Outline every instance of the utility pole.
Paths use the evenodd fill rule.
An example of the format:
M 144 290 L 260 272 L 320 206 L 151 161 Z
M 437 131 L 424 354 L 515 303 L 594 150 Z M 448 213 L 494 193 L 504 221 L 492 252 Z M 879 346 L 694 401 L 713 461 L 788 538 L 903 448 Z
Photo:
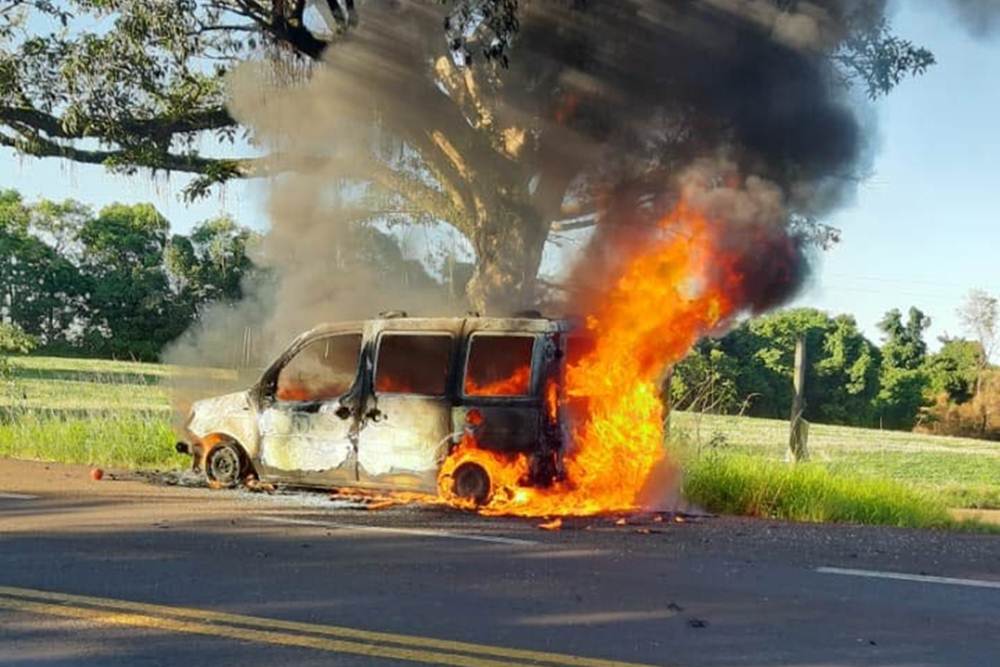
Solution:
M 796 339 L 793 377 L 794 393 L 791 411 L 790 422 L 789 454 L 790 460 L 797 462 L 806 460 L 808 456 L 807 446 L 808 424 L 802 417 L 805 406 L 804 396 L 806 369 L 806 346 L 804 334 Z

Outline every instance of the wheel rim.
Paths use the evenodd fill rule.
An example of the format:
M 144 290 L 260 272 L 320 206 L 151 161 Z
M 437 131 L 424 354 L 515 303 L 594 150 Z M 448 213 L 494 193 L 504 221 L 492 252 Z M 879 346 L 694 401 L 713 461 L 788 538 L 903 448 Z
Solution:
M 466 463 L 459 466 L 453 474 L 453 493 L 458 497 L 470 499 L 478 505 L 485 504 L 490 494 L 490 481 L 488 473 L 478 464 Z
M 210 456 L 208 471 L 211 478 L 215 481 L 225 484 L 235 484 L 238 480 L 241 467 L 241 463 L 239 454 L 232 446 L 224 445 L 213 450 Z

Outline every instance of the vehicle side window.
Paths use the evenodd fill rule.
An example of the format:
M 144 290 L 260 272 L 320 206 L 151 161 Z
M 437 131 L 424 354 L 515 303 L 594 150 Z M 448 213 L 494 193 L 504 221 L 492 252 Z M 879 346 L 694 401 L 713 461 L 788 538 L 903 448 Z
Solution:
M 452 347 L 452 336 L 444 334 L 415 334 L 387 333 L 381 337 L 376 365 L 375 392 L 380 393 L 408 393 L 439 396 L 445 393 L 450 364 Z
M 321 401 L 334 399 L 348 392 L 356 378 L 362 343 L 362 336 L 359 332 L 325 337 L 309 343 L 287 362 L 278 375 L 275 396 L 279 401 Z
M 469 396 L 521 396 L 530 394 L 532 353 L 535 339 L 531 336 L 474 335 L 471 340 L 464 384 L 464 393 Z

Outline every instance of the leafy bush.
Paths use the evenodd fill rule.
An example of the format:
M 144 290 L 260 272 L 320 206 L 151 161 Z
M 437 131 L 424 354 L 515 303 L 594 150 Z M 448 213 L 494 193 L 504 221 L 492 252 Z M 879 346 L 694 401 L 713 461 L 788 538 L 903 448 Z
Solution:
M 7 355 L 12 354 L 27 354 L 35 348 L 36 342 L 32 337 L 24 333 L 21 329 L 14 325 L 0 323 L 0 381 L 7 383 L 11 381 L 13 377 Z
M 10 353 L 23 354 L 31 352 L 36 347 L 36 342 L 34 338 L 23 332 L 20 328 L 15 325 L 7 324 L 0 324 L 0 354 Z

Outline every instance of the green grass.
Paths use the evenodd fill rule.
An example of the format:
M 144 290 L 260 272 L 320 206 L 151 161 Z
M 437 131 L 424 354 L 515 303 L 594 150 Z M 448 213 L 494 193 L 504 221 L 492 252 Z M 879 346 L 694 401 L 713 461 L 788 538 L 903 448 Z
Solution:
M 188 462 L 173 450 L 175 439 L 171 425 L 171 386 L 189 378 L 222 384 L 232 381 L 234 374 L 213 369 L 203 371 L 156 364 L 103 360 L 48 357 L 17 357 L 10 359 L 16 378 L 12 387 L 0 387 L 0 456 L 16 458 L 134 468 L 179 468 Z
M 953 522 L 942 499 L 929 492 L 915 490 L 890 479 L 865 478 L 835 473 L 818 464 L 791 465 L 745 454 L 711 453 L 688 460 L 685 466 L 684 495 L 691 501 L 715 512 L 814 522 L 843 522 L 925 528 L 950 527 Z
M 1000 508 L 1000 443 L 964 438 L 945 437 L 903 432 L 812 424 L 809 430 L 808 446 L 812 463 L 836 475 L 860 479 L 891 480 L 918 492 L 930 492 L 942 497 L 945 503 L 954 507 L 983 508 Z M 773 462 L 783 462 L 787 450 L 788 426 L 786 421 L 676 412 L 671 417 L 672 437 L 685 441 L 695 456 L 715 448 L 730 454 L 742 454 Z
M 169 469 L 183 467 L 187 462 L 173 450 L 174 437 L 168 413 L 161 411 L 131 411 L 91 413 L 76 413 L 72 416 L 40 410 L 16 410 L 6 413 L 0 424 L 0 456 L 15 458 L 143 469 Z

